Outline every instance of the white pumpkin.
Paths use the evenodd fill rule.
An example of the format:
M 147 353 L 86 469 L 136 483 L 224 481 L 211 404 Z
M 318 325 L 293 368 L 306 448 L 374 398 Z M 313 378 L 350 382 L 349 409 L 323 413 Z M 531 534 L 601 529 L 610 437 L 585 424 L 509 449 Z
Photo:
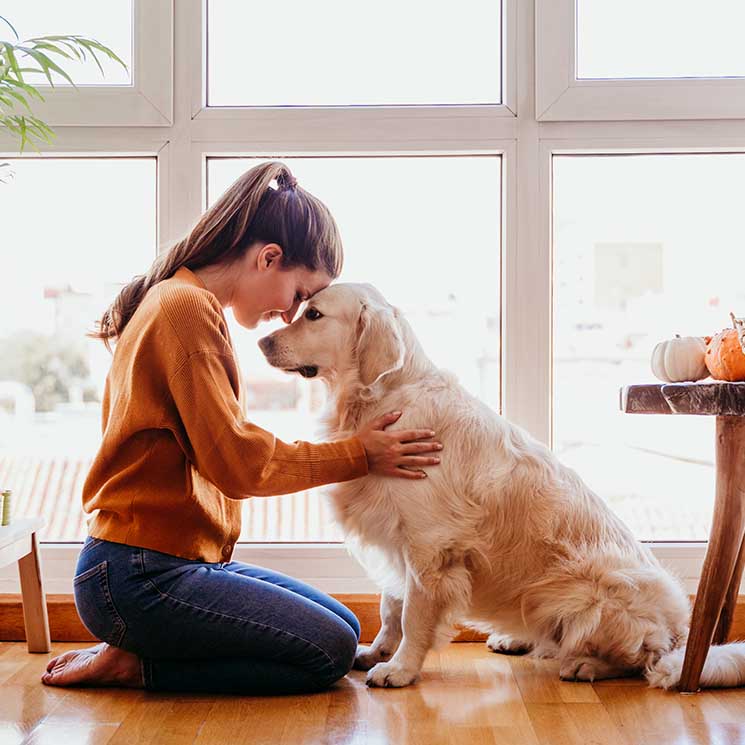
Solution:
M 681 337 L 677 334 L 674 339 L 663 341 L 657 344 L 653 350 L 651 362 L 652 371 L 657 378 L 666 382 L 672 382 L 695 381 L 708 377 L 709 373 L 705 363 L 706 343 L 702 337 Z

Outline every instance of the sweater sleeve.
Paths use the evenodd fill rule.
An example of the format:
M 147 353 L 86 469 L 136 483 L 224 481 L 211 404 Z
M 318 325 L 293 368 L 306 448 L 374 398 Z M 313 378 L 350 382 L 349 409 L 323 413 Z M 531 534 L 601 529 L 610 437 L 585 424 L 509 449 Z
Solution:
M 211 482 L 227 497 L 237 499 L 252 496 L 269 496 L 291 493 L 326 484 L 350 480 L 366 475 L 368 471 L 367 457 L 358 437 L 320 444 L 298 441 L 288 444 L 245 419 L 238 400 L 238 370 L 232 355 L 212 350 L 204 350 L 191 353 L 169 380 L 170 394 L 183 428 L 181 445 L 200 473 Z

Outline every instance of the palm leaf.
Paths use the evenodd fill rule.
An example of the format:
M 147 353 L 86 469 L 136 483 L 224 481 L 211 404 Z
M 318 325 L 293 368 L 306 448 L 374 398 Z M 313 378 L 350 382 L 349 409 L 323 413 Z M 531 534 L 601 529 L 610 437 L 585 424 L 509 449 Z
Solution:
M 20 38 L 14 26 L 5 17 L 1 16 L 0 15 L 0 20 L 4 21 L 11 29 L 12 30 L 15 37 L 16 39 Z

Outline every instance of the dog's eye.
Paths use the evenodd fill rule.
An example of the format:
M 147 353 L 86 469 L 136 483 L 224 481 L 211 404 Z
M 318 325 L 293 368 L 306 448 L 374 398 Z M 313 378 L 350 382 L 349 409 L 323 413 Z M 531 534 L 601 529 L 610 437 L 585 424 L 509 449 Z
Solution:
M 305 318 L 311 321 L 317 320 L 322 318 L 322 314 L 318 310 L 314 308 L 308 308 L 304 314 Z

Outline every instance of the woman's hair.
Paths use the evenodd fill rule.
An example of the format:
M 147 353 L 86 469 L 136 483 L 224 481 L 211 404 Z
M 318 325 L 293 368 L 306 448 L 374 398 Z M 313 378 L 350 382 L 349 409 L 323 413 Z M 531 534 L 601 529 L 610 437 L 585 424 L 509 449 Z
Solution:
M 239 177 L 203 215 L 189 234 L 170 249 L 157 257 L 147 274 L 137 276 L 123 288 L 97 324 L 99 329 L 86 335 L 92 338 L 101 339 L 110 352 L 109 340 L 120 336 L 149 289 L 159 282 L 170 277 L 182 266 L 193 270 L 214 264 L 229 264 L 243 257 L 248 248 L 255 243 L 276 243 L 283 249 L 282 268 L 305 267 L 312 271 L 323 270 L 332 278 L 337 278 L 341 272 L 343 260 L 342 242 L 335 222 L 329 210 L 322 202 L 300 187 L 287 166 L 277 160 L 253 167 Z

